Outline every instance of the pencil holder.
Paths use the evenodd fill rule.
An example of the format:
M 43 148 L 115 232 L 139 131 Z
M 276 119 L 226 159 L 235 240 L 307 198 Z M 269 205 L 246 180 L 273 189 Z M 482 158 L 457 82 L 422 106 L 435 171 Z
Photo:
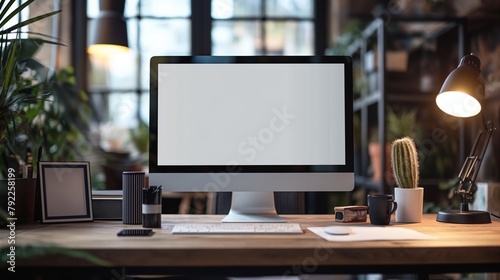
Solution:
M 126 171 L 122 173 L 123 204 L 122 205 L 122 220 L 124 224 L 142 224 L 142 189 L 144 188 L 145 180 L 145 171 Z
M 161 192 L 161 186 L 151 186 L 148 188 L 143 189 L 143 199 L 142 210 L 143 216 L 142 223 L 144 228 L 161 228 L 161 197 L 162 199 Z

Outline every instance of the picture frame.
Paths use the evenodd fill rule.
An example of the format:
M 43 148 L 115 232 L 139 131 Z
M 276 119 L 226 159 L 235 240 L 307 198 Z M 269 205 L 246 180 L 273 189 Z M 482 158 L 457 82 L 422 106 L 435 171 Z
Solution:
M 41 223 L 47 223 L 93 221 L 91 185 L 90 168 L 90 163 L 85 161 L 71 162 L 44 162 L 42 161 L 38 163 L 38 173 L 40 189 L 41 209 Z

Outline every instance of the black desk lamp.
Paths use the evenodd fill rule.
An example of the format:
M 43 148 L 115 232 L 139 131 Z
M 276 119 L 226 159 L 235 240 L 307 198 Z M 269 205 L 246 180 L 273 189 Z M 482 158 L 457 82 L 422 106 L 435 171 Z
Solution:
M 436 98 L 436 103 L 441 110 L 450 115 L 458 117 L 471 117 L 480 113 L 481 107 L 485 92 L 485 86 L 480 74 L 480 59 L 472 53 L 463 57 L 460 62 L 459 66 L 449 74 Z M 483 126 L 476 138 L 470 154 L 466 159 L 458 176 L 459 180 L 455 189 L 455 193 L 460 195 L 462 199 L 459 210 L 438 211 L 437 221 L 442 222 L 468 224 L 474 224 L 491 223 L 490 213 L 482 211 L 469 210 L 468 204 L 468 200 L 472 198 L 474 193 L 477 188 L 475 181 L 487 147 L 491 138 L 492 133 L 495 129 L 492 122 L 485 122 L 483 118 Z

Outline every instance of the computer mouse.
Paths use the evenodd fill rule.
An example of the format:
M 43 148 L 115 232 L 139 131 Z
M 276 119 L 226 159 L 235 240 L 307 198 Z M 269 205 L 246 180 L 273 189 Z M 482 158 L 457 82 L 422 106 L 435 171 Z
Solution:
M 323 228 L 323 230 L 327 233 L 333 235 L 347 235 L 351 233 L 352 231 L 350 227 L 344 226 L 328 226 Z

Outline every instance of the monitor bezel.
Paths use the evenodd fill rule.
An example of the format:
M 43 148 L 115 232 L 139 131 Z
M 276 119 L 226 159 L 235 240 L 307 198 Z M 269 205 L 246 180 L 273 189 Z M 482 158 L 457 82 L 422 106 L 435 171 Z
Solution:
M 233 172 L 244 173 L 354 173 L 353 112 L 352 58 L 349 56 L 153 56 L 150 60 L 150 131 L 149 154 L 149 173 L 207 173 L 228 172 L 228 167 Z M 345 164 L 339 165 L 238 165 L 234 166 L 222 165 L 192 165 L 164 166 L 158 165 L 157 153 L 158 151 L 158 143 L 157 139 L 158 131 L 158 122 L 157 118 L 158 110 L 158 65 L 165 63 L 191 64 L 195 63 L 214 64 L 241 63 L 251 63 L 255 64 L 260 63 L 264 64 L 268 63 L 293 64 L 302 63 L 307 64 L 311 63 L 340 64 L 344 64 L 344 78 L 345 94 L 344 107 L 346 125 L 345 130 Z

